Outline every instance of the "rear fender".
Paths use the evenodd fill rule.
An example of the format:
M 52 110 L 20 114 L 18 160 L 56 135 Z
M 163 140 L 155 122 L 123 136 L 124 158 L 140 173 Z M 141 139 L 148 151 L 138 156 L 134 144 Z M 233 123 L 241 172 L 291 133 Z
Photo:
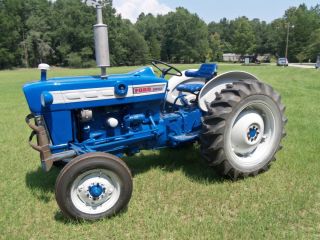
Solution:
M 217 76 L 211 80 L 204 86 L 199 95 L 199 106 L 202 111 L 206 112 L 208 111 L 207 104 L 210 103 L 215 100 L 216 96 L 216 93 L 220 93 L 222 89 L 226 88 L 226 84 L 231 84 L 236 81 L 241 80 L 246 80 L 259 81 L 259 79 L 255 76 L 247 72 L 241 71 L 231 71 Z

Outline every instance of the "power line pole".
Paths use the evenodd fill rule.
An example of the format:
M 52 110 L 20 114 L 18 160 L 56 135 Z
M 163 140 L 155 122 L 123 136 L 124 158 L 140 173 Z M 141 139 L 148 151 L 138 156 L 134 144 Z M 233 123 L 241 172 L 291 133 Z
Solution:
M 288 58 L 288 52 L 289 46 L 289 42 L 290 28 L 294 28 L 294 25 L 291 26 L 290 23 L 287 23 L 287 34 L 286 45 L 285 58 L 289 59 Z

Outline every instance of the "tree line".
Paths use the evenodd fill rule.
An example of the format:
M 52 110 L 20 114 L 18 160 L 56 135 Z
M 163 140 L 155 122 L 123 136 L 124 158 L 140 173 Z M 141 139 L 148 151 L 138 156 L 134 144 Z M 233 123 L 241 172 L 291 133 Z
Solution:
M 111 61 L 113 66 L 146 64 L 150 59 L 158 59 L 174 63 L 189 63 L 211 61 L 221 61 L 223 53 L 252 54 L 270 54 L 280 57 L 285 55 L 287 34 L 289 29 L 289 60 L 294 61 L 314 60 L 320 52 L 320 4 L 310 8 L 303 4 L 298 7 L 289 8 L 282 18 L 276 19 L 270 23 L 256 19 L 250 20 L 246 17 L 240 17 L 233 20 L 222 19 L 218 22 L 205 23 L 197 14 L 192 14 L 186 9 L 181 7 L 165 15 L 154 16 L 150 14 L 141 14 L 134 24 L 118 15 L 112 5 L 112 0 L 107 0 L 103 17 L 109 28 L 109 38 Z M 95 66 L 93 36 L 92 26 L 96 21 L 95 8 L 86 6 L 79 0 L 58 0 L 54 1 L 40 0 L 0 0 L 0 69 L 15 67 L 34 67 L 43 62 L 58 66 L 85 67 Z

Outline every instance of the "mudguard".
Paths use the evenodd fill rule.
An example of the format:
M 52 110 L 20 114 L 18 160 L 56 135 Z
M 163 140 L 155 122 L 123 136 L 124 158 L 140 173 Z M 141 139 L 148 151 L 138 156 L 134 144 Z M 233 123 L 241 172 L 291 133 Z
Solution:
M 247 72 L 241 71 L 230 71 L 217 76 L 208 82 L 207 83 L 200 92 L 199 97 L 199 103 L 198 101 L 199 106 L 202 111 L 206 112 L 208 111 L 207 104 L 210 103 L 215 100 L 216 96 L 216 93 L 220 93 L 222 89 L 226 88 L 226 84 L 227 85 L 239 80 L 248 80 L 259 81 L 259 79 L 255 76 Z

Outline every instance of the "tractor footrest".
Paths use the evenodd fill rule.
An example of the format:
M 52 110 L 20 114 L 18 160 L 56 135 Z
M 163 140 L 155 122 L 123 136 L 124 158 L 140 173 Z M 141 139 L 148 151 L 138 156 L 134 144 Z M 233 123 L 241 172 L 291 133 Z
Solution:
M 182 143 L 186 142 L 190 142 L 197 139 L 199 135 L 199 134 L 197 131 L 196 133 L 192 133 L 186 134 L 175 136 L 170 136 L 171 140 L 175 142 Z

